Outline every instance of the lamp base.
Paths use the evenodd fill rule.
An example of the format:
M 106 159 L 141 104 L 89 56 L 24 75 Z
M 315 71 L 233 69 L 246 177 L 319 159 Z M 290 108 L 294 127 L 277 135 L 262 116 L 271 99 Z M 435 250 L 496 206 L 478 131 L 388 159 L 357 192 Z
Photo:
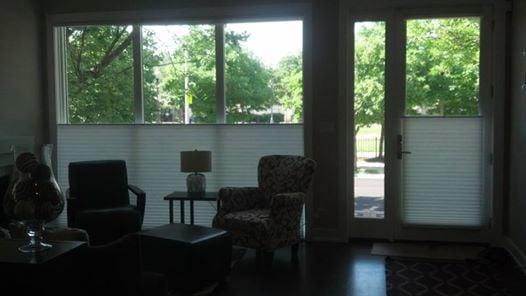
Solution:
M 187 185 L 187 192 L 190 193 L 204 193 L 206 190 L 206 179 L 204 175 L 200 173 L 195 173 L 187 175 L 187 181 L 186 179 Z

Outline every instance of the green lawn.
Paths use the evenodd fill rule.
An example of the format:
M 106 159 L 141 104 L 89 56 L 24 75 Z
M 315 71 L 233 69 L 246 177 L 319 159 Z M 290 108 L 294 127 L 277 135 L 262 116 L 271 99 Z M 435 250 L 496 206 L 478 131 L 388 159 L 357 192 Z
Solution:
M 369 127 L 363 128 L 360 129 L 357 135 L 357 138 L 369 138 L 380 137 L 381 127 L 380 125 L 376 124 Z
M 381 129 L 381 125 L 373 125 L 366 128 L 361 128 L 357 136 L 357 152 L 376 152 L 376 149 L 378 149 L 378 144 L 375 144 L 375 137 L 379 141 Z

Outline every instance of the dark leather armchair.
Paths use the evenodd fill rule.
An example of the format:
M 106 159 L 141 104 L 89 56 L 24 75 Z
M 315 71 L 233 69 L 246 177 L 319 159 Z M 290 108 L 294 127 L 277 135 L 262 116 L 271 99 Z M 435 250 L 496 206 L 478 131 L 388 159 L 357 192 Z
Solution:
M 258 169 L 258 181 L 259 187 L 247 187 L 237 188 L 229 187 L 220 189 L 219 194 L 221 206 L 213 221 L 213 226 L 230 231 L 235 245 L 256 249 L 266 265 L 272 262 L 273 250 L 281 247 L 292 246 L 294 259 L 300 239 L 300 223 L 305 196 L 310 186 L 316 164 L 312 159 L 300 156 L 278 155 L 271 155 L 260 158 Z
M 128 184 L 126 164 L 123 160 L 107 160 L 103 161 L 93 161 L 73 162 L 69 164 L 69 183 L 70 187 L 67 193 L 67 206 L 68 226 L 86 230 L 90 238 L 90 243 L 95 245 L 108 243 L 127 234 L 141 230 L 145 207 L 145 193 L 137 187 Z M 129 190 L 136 195 L 137 201 L 135 206 L 130 204 Z

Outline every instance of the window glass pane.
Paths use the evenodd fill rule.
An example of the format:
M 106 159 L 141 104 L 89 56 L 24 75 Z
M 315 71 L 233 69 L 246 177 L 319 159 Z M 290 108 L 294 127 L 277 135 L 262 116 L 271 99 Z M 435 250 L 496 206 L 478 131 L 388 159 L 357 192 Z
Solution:
M 149 123 L 216 123 L 215 48 L 215 27 L 211 25 L 156 25 L 154 26 L 143 26 L 143 74 L 144 82 L 143 86 L 145 113 L 145 121 Z
M 134 117 L 132 41 L 132 26 L 86 26 L 82 27 L 66 27 L 68 102 L 68 119 L 70 123 L 134 123 Z
M 225 25 L 225 54 L 226 114 L 226 122 L 231 123 L 301 123 L 303 118 L 302 43 L 302 21 L 281 21 L 274 22 L 234 23 Z
M 479 63 L 480 41 L 480 18 L 443 18 L 441 19 L 420 19 L 407 21 L 407 34 L 406 57 L 407 66 L 406 115 L 432 115 L 436 116 L 467 115 L 479 115 Z
M 354 193 L 354 218 L 365 218 L 384 219 L 384 121 L 385 99 L 385 22 L 381 21 L 374 22 L 355 22 L 354 27 L 354 59 L 354 122 L 355 148 Z

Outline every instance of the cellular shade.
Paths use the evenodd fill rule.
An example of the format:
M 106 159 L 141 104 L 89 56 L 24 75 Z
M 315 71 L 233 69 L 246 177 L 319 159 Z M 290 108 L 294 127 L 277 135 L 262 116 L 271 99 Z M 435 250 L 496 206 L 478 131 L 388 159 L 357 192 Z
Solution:
M 220 187 L 233 186 L 257 186 L 257 163 L 262 156 L 271 154 L 304 155 L 303 125 L 58 125 L 58 134 L 57 153 L 58 181 L 64 192 L 68 187 L 68 164 L 73 161 L 108 159 L 124 159 L 127 164 L 129 183 L 137 185 L 147 193 L 144 228 L 152 227 L 168 223 L 169 217 L 168 202 L 163 200 L 164 196 L 174 191 L 186 191 L 186 173 L 180 171 L 180 152 L 197 148 L 213 152 L 212 165 L 213 171 L 207 174 L 207 191 L 217 191 Z M 216 211 L 216 202 L 195 202 L 195 224 L 209 226 Z M 179 203 L 175 203 L 174 216 L 176 222 L 180 221 Z M 66 210 L 56 223 L 66 226 Z M 189 222 L 189 203 L 186 203 L 186 221 Z
M 446 118 L 436 118 L 417 117 L 403 119 L 404 150 L 412 152 L 403 156 L 402 191 L 402 206 L 403 220 L 405 224 L 454 226 L 468 226 L 473 227 L 480 226 L 487 221 L 483 185 L 483 119 L 479 117 L 458 118 L 454 117 Z

